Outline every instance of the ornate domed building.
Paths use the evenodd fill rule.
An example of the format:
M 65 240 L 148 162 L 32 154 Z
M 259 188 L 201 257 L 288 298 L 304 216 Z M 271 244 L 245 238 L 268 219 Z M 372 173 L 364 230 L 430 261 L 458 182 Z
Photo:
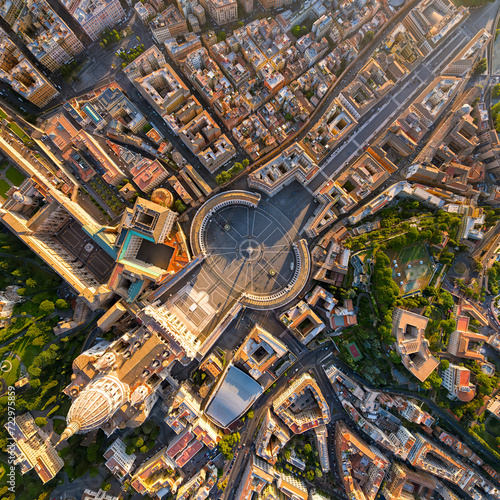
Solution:
M 74 401 L 67 415 L 67 421 L 68 425 L 61 437 L 61 440 L 67 439 L 72 435 L 79 432 L 84 433 L 98 428 L 108 422 L 118 409 L 122 407 L 128 399 L 130 389 L 113 375 L 99 377 L 91 381 Z
M 109 436 L 116 428 L 137 427 L 143 423 L 157 399 L 156 391 L 166 375 L 166 370 L 171 363 L 182 354 L 177 346 L 171 346 L 156 334 L 142 326 L 132 333 L 128 333 L 112 343 L 102 342 L 81 354 L 73 361 L 73 372 L 71 384 L 63 391 L 74 400 L 67 415 L 67 426 L 61 437 L 61 441 L 67 439 L 77 433 L 86 433 L 100 428 Z

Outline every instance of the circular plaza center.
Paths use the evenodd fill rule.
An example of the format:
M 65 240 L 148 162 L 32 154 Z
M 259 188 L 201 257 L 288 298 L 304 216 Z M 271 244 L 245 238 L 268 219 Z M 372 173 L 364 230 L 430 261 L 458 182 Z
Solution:
M 293 299 L 300 291 L 307 280 L 309 272 L 309 254 L 304 240 L 297 241 L 297 235 L 290 230 L 293 225 L 279 209 L 268 204 L 261 204 L 259 195 L 243 191 L 235 191 L 216 196 L 203 205 L 195 217 L 191 231 L 191 243 L 195 254 L 203 254 L 205 258 L 203 265 L 217 281 L 223 282 L 231 292 L 240 296 L 242 301 L 247 306 L 262 309 L 277 307 Z

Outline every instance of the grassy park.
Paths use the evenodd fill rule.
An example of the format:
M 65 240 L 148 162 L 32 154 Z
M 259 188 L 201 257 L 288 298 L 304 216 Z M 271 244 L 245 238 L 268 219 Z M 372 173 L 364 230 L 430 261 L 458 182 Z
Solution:
M 393 274 L 393 278 L 400 290 L 400 294 L 403 296 L 412 294 L 424 288 L 428 285 L 433 273 L 433 266 L 428 253 L 425 243 L 420 243 L 403 248 L 401 251 L 386 251 L 391 261 L 391 265 Z

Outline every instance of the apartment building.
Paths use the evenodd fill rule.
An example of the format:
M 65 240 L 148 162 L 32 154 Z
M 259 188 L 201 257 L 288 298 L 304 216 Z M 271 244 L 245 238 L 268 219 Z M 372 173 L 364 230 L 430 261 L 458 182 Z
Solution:
M 125 174 L 111 158 L 103 145 L 102 145 L 92 136 L 83 130 L 80 130 L 77 135 L 72 138 L 72 147 L 63 153 L 63 157 L 73 168 L 83 180 L 87 181 L 99 173 L 107 183 L 115 186 L 127 176 Z
M 103 456 L 106 460 L 105 465 L 111 472 L 111 473 L 121 481 L 132 471 L 136 456 L 134 453 L 130 454 L 126 454 L 126 446 L 122 439 L 118 438 L 112 444 L 105 452 Z
M 159 492 L 166 489 L 175 490 L 182 484 L 182 479 L 179 475 L 175 473 L 176 465 L 167 454 L 167 448 L 165 447 L 142 464 L 135 472 L 131 479 L 131 486 L 140 494 L 154 496 Z
M 236 495 L 239 500 L 252 500 L 257 495 L 263 492 L 274 480 L 275 468 L 258 456 L 252 454 L 244 470 Z
M 7 451 L 14 460 L 14 465 L 20 465 L 20 471 L 22 475 L 33 469 L 44 483 L 50 481 L 62 468 L 64 463 L 51 443 L 48 435 L 35 424 L 35 420 L 30 413 L 25 413 L 8 422 L 5 426 L 11 437 Z
M 205 10 L 201 5 L 197 5 L 193 7 L 193 13 L 196 17 L 200 25 L 201 26 L 202 26 L 206 23 L 206 19 Z
M 428 318 L 399 308 L 395 308 L 393 314 L 393 326 L 392 333 L 396 340 L 396 350 L 401 357 L 404 365 L 410 372 L 420 380 L 423 381 L 437 368 L 439 362 L 431 353 L 428 346 L 428 341 L 425 337 L 425 330 L 428 322 Z
M 339 473 L 342 482 L 348 497 L 360 500 L 374 500 L 376 497 L 383 480 L 385 474 L 389 467 L 390 463 L 387 459 L 377 448 L 369 445 L 346 427 L 343 422 L 337 422 L 335 426 L 335 451 Z
M 201 0 L 200 2 L 203 7 L 209 14 L 216 24 L 223 25 L 238 20 L 238 5 L 236 0 Z
M 259 326 L 255 325 L 236 353 L 234 358 L 236 362 L 243 364 L 251 376 L 257 380 L 280 358 L 285 355 L 288 351 L 285 345 L 265 330 Z
M 299 434 L 319 426 L 328 424 L 330 420 L 330 409 L 317 383 L 308 373 L 304 373 L 277 396 L 273 403 L 273 408 L 275 412 L 281 419 L 294 433 Z M 309 397 L 309 404 L 305 405 L 301 404 L 297 407 L 297 404 L 306 393 Z
M 301 301 L 291 308 L 283 312 L 280 316 L 280 321 L 285 324 L 290 331 L 294 333 L 301 342 L 305 345 L 309 343 L 317 335 L 327 327 L 319 315 L 304 301 Z
M 170 38 L 165 41 L 165 46 L 170 57 L 177 63 L 184 59 L 189 53 L 198 49 L 201 48 L 201 42 L 199 37 L 193 33 L 189 33 L 184 36 L 181 36 L 177 38 Z
M 125 18 L 125 13 L 121 5 L 119 0 L 62 0 L 62 3 L 87 34 L 93 41 L 97 40 L 102 31 L 107 28 L 111 28 L 121 20 Z
M 290 432 L 281 424 L 279 419 L 268 409 L 263 420 L 255 441 L 256 454 L 267 461 L 269 463 L 274 465 L 277 461 L 278 455 L 281 450 L 290 439 Z
M 197 116 L 179 131 L 179 137 L 184 143 L 194 154 L 198 154 L 205 150 L 212 143 L 221 136 L 221 130 L 206 110 Z
M 249 175 L 248 180 L 249 187 L 258 189 L 270 196 L 274 196 L 290 183 L 297 180 L 305 187 L 313 177 L 317 174 L 319 167 L 299 144 L 295 144 L 286 149 L 283 153 L 256 170 Z
M 164 55 L 156 45 L 154 45 L 147 50 L 122 70 L 124 72 L 129 80 L 133 83 L 137 78 L 141 78 L 166 66 L 166 61 Z
M 20 35 L 27 47 L 38 60 L 51 71 L 54 71 L 84 50 L 84 46 L 75 34 L 49 6 L 44 0 L 37 1 L 27 0 L 23 6 L 19 15 L 12 27 L 14 31 Z
M 201 162 L 207 169 L 212 174 L 224 165 L 232 158 L 236 155 L 236 149 L 232 143 L 225 134 L 224 134 L 214 142 L 207 148 L 199 153 L 198 157 Z
M 482 56 L 485 48 L 491 38 L 491 34 L 485 29 L 481 29 L 450 63 L 443 71 L 442 74 L 445 75 L 459 77 L 464 77 L 471 71 Z
M 140 190 L 146 193 L 150 193 L 164 181 L 168 178 L 168 172 L 158 159 L 152 160 L 148 158 L 144 158 L 129 169 L 130 174 L 134 182 Z
M 0 41 L 0 80 L 7 84 L 20 95 L 38 107 L 43 107 L 59 94 L 52 84 L 27 60 L 19 49 L 7 36 L 3 36 Z
M 413 112 L 418 118 L 423 120 L 423 122 L 426 126 L 430 126 L 437 120 L 448 104 L 457 94 L 461 87 L 462 79 L 449 76 L 439 76 L 421 93 L 409 107 L 409 112 Z
M 403 24 L 421 45 L 420 49 L 426 55 L 443 39 L 450 30 L 460 22 L 467 13 L 467 9 L 463 7 L 457 7 L 449 0 L 425 0 L 412 9 L 404 19 Z
M 311 30 L 314 35 L 316 40 L 320 40 L 328 34 L 333 24 L 333 19 L 331 15 L 323 15 L 318 19 L 314 22 Z
M 470 370 L 466 368 L 451 363 L 447 369 L 442 374 L 442 386 L 448 390 L 450 399 L 457 399 L 463 402 L 469 402 L 475 397 L 476 391 L 476 386 L 470 382 Z
M 278 9 L 292 4 L 292 0 L 258 0 L 261 5 L 265 10 Z
M 162 44 L 167 40 L 178 36 L 188 34 L 188 29 L 186 20 L 175 6 L 171 5 L 161 13 L 149 24 L 154 40 L 158 43 Z
M 397 462 L 393 462 L 388 473 L 389 477 L 382 490 L 383 496 L 388 500 L 398 500 L 405 497 L 407 491 L 411 491 L 411 493 L 416 495 L 423 500 L 430 500 L 437 487 L 436 481 L 429 475 L 412 471 L 402 464 Z
M 23 0 L 0 0 L 0 15 L 11 27 L 18 17 L 19 12 L 23 6 Z
M 481 352 L 480 348 L 478 347 L 487 341 L 488 337 L 471 331 L 469 329 L 469 317 L 461 314 L 457 319 L 457 325 L 455 330 L 450 336 L 447 351 L 454 356 L 481 362 L 485 360 L 485 356 Z
M 245 13 L 249 14 L 253 12 L 253 9 L 254 5 L 253 0 L 240 0 L 240 3 Z
M 408 456 L 408 461 L 411 465 L 437 476 L 457 484 L 465 471 L 464 465 L 459 462 L 448 452 L 436 445 L 420 433 L 417 433 L 415 442 Z

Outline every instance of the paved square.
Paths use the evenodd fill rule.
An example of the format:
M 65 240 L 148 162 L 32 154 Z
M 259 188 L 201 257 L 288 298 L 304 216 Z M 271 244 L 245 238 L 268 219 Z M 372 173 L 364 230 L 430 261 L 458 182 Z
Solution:
M 211 217 L 206 226 L 203 235 L 207 255 L 205 263 L 215 275 L 237 293 L 249 293 L 261 295 L 272 294 L 286 287 L 293 277 L 296 261 L 290 237 L 287 230 L 275 216 L 272 210 L 240 205 L 230 205 L 217 210 Z

